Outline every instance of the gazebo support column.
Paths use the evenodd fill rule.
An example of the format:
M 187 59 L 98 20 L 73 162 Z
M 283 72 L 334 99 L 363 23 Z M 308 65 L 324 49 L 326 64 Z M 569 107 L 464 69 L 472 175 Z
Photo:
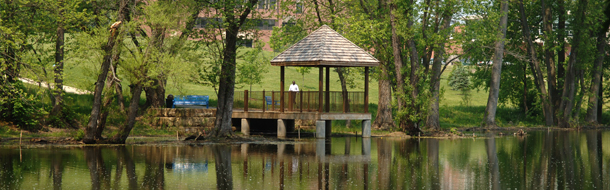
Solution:
M 281 119 L 278 119 L 277 122 L 277 136 L 278 138 L 282 138 L 286 137 L 287 128 L 285 120 Z
M 325 95 L 326 93 L 325 102 L 325 112 L 330 112 L 330 87 L 329 89 L 330 81 L 330 67 L 327 66 L 326 69 L 326 87 L 325 85 L 326 90 Z
M 250 127 L 249 120 L 245 118 L 242 118 L 241 121 L 241 131 L 243 135 L 248 136 L 250 135 Z
M 318 101 L 319 105 L 318 112 L 323 112 L 323 93 L 323 67 L 320 66 L 319 69 L 319 97 Z
M 326 136 L 326 121 L 324 120 L 317 120 L 316 123 L 316 138 L 325 138 Z
M 284 102 L 284 91 L 285 73 L 285 67 L 283 66 L 281 66 L 281 72 L 280 89 L 280 112 L 284 112 L 285 105 Z
M 362 123 L 362 137 L 365 138 L 371 137 L 371 120 L 363 120 Z
M 364 113 L 368 113 L 369 103 L 369 67 L 365 67 L 364 90 Z

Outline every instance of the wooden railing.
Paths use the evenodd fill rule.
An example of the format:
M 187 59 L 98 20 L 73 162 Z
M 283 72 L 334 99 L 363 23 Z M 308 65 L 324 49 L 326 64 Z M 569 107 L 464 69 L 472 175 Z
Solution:
M 281 91 L 235 91 L 233 109 L 242 109 L 245 111 L 280 111 L 281 103 L 280 105 Z M 326 112 L 326 108 L 323 104 L 320 108 L 319 91 L 302 91 L 295 93 L 286 91 L 284 94 L 284 111 L 295 112 Z M 364 92 L 349 92 L 345 95 L 340 91 L 331 91 L 329 94 L 329 112 L 356 113 L 365 113 L 364 98 Z M 324 101 L 327 93 L 323 92 L 322 101 Z

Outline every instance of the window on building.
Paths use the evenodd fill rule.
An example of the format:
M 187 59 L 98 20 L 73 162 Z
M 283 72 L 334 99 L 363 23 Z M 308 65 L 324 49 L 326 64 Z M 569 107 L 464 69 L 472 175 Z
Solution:
M 277 0 L 259 0 L 258 3 L 257 9 L 275 9 L 275 8 L 277 4 Z
M 216 27 L 222 24 L 222 18 L 211 18 L 199 17 L 195 20 L 195 24 L 194 28 L 203 28 L 212 27 Z
M 249 22 L 257 28 L 257 29 L 262 30 L 273 30 L 273 26 L 275 26 L 276 22 L 274 19 L 258 19 L 254 20 L 250 20 L 246 21 Z

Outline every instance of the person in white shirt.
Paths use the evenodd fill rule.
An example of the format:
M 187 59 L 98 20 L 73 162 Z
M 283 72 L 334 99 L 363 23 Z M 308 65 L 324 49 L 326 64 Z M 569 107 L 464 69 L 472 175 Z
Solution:
M 296 95 L 299 91 L 298 85 L 296 85 L 295 81 L 292 81 L 292 83 L 289 88 L 290 95 L 290 99 L 289 110 L 293 111 L 293 106 L 296 102 L 295 103 Z
M 292 92 L 298 92 L 299 90 L 298 85 L 296 85 L 295 81 L 292 81 L 292 83 L 289 88 L 289 91 Z

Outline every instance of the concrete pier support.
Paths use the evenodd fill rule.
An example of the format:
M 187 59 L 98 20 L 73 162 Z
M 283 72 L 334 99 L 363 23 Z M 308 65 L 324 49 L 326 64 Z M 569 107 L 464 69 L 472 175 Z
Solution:
M 326 150 L 326 140 L 324 139 L 317 139 L 316 142 L 316 157 L 320 159 L 321 160 L 325 160 Z
M 326 121 L 324 120 L 317 120 L 316 123 L 316 138 L 322 138 L 322 139 L 326 137 Z
M 362 120 L 362 136 L 363 138 L 367 138 L 371 137 L 371 120 Z
M 286 137 L 286 127 L 285 123 L 283 119 L 278 119 L 277 122 L 277 136 L 278 138 L 282 138 Z
M 247 119 L 241 119 L 241 133 L 245 136 L 249 136 L 250 134 L 250 127 L 249 120 Z
M 280 161 L 281 160 L 284 158 L 284 153 L 286 148 L 286 144 L 278 144 L 277 147 L 277 157 Z
M 241 154 L 243 158 L 247 158 L 248 152 L 248 147 L 249 145 L 245 143 L 242 143 L 240 149 L 241 147 Z
M 367 139 L 362 139 L 362 155 L 369 155 L 370 157 L 371 153 L 371 139 L 369 138 L 365 138 Z

